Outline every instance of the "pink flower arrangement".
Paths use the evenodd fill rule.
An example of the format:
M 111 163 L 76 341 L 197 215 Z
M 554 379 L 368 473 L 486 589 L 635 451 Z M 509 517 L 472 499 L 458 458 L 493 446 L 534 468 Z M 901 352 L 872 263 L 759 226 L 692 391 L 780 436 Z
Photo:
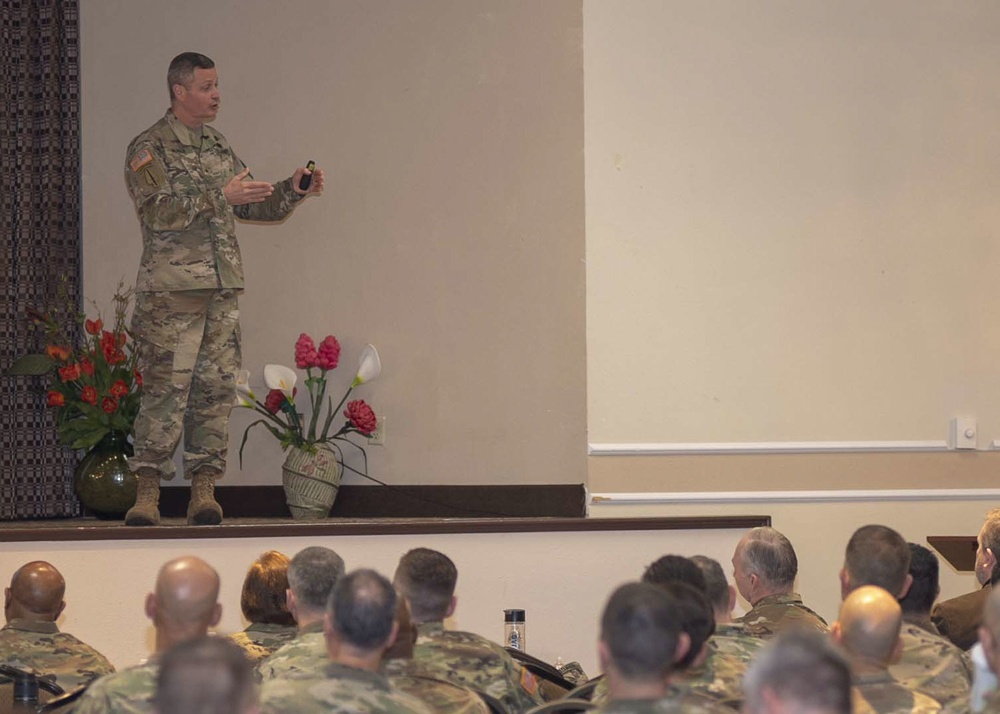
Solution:
M 268 391 L 263 402 L 259 402 L 249 385 L 249 371 L 241 372 L 237 381 L 238 405 L 258 412 L 263 417 L 247 426 L 240 447 L 240 463 L 250 429 L 261 424 L 279 440 L 283 450 L 293 447 L 315 453 L 320 446 L 336 449 L 337 459 L 343 466 L 342 444 L 347 443 L 364 452 L 364 448 L 347 438 L 353 432 L 368 438 L 377 429 L 378 421 L 374 411 L 364 400 L 346 401 L 355 388 L 378 377 L 382 367 L 374 345 L 367 345 L 362 352 L 357 373 L 337 407 L 326 394 L 328 373 L 338 367 L 342 348 L 337 339 L 330 334 L 322 340 L 318 348 L 310 335 L 302 332 L 294 345 L 294 359 L 297 369 L 306 370 L 306 384 L 311 409 L 306 423 L 295 404 L 297 375 L 293 369 L 279 365 L 265 365 L 264 381 Z M 341 412 L 345 419 L 334 431 L 334 421 Z

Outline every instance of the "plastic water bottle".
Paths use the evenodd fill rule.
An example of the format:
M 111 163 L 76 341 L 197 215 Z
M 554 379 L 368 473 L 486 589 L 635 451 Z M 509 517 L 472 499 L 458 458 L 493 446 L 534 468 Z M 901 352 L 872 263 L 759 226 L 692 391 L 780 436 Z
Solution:
M 506 647 L 524 652 L 526 648 L 525 625 L 525 610 L 521 609 L 506 609 L 504 612 L 504 643 Z

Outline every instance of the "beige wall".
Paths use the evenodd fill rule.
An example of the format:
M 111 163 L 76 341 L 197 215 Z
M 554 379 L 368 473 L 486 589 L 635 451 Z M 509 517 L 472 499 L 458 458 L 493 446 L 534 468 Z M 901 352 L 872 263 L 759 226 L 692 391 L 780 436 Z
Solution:
M 133 282 L 140 252 L 139 229 L 121 177 L 128 141 L 159 118 L 167 106 L 166 67 L 177 52 L 194 49 L 212 56 L 219 70 L 223 104 L 217 124 L 258 178 L 279 180 L 311 157 L 327 170 L 327 191 L 321 199 L 310 199 L 280 226 L 241 225 L 239 229 L 248 289 L 241 303 L 245 365 L 260 383 L 264 363 L 290 363 L 298 333 L 335 334 L 344 346 L 336 392 L 347 386 L 365 342 L 377 344 L 385 366 L 381 380 L 357 392 L 387 418 L 387 444 L 368 450 L 371 475 L 395 484 L 584 482 L 586 476 L 584 292 L 582 15 L 579 2 L 326 2 L 225 2 L 140 0 L 82 3 L 84 293 L 106 305 L 119 278 Z M 279 483 L 281 452 L 270 435 L 252 434 L 243 473 L 232 458 L 226 483 Z M 251 415 L 237 410 L 230 431 L 234 449 Z
M 144 596 L 151 588 L 159 566 L 170 558 L 193 553 L 211 563 L 221 573 L 223 616 L 219 632 L 233 632 L 246 626 L 239 611 L 239 594 L 248 564 L 264 550 L 275 548 L 292 555 L 310 544 L 333 548 L 344 557 L 348 568 L 372 567 L 391 577 L 401 554 L 417 544 L 446 552 L 459 568 L 457 612 L 452 625 L 500 640 L 504 608 L 526 609 L 528 651 L 548 661 L 578 659 L 589 673 L 597 672 L 596 643 L 599 614 L 609 593 L 620 583 L 637 578 L 665 549 L 690 555 L 704 553 L 723 560 L 740 533 L 730 530 L 714 531 L 465 534 L 420 536 L 377 536 L 265 539 L 246 539 L 0 544 L 0 573 L 9 573 L 22 564 L 38 558 L 51 561 L 67 578 L 67 607 L 59 625 L 104 652 L 118 666 L 126 666 L 149 654 L 153 645 L 152 629 L 142 610 Z
M 1000 26 L 1000 7 L 986 0 L 956 4 L 905 0 L 828 2 L 821 0 L 610 2 L 584 0 L 585 46 L 589 442 L 598 450 L 631 445 L 650 454 L 687 444 L 709 455 L 591 462 L 591 475 L 622 490 L 645 488 L 653 469 L 661 472 L 656 490 L 814 488 L 925 486 L 929 480 L 976 488 L 992 477 L 995 456 L 820 456 L 796 458 L 715 455 L 722 444 L 827 445 L 831 442 L 918 442 L 917 447 L 945 448 L 951 417 L 968 414 L 979 419 L 978 447 L 986 451 L 1000 434 L 999 330 L 991 314 L 1000 297 L 997 279 L 1000 171 L 992 158 L 1000 154 L 1000 48 L 991 38 Z

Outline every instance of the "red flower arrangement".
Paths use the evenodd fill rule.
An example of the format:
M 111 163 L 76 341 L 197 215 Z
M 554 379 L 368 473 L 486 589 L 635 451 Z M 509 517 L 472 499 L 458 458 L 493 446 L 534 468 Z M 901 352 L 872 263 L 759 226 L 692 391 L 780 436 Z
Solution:
M 46 404 L 56 410 L 56 425 L 61 443 L 73 448 L 87 449 L 95 445 L 110 431 L 120 431 L 131 435 L 135 417 L 138 411 L 142 379 L 136 367 L 138 357 L 126 326 L 126 314 L 133 292 L 120 284 L 114 298 L 115 319 L 113 330 L 106 330 L 102 318 L 91 320 L 66 305 L 50 310 L 29 310 L 29 318 L 43 332 L 47 343 L 43 353 L 22 356 L 6 372 L 11 375 L 50 376 L 50 383 L 46 393 Z M 83 339 L 79 346 L 74 347 L 72 338 L 64 333 L 63 326 L 71 316 L 82 329 Z
M 336 449 L 339 462 L 343 465 L 342 443 L 350 444 L 365 453 L 363 448 L 346 437 L 355 432 L 367 438 L 377 429 L 378 423 L 374 410 L 364 400 L 352 400 L 342 413 L 346 419 L 336 432 L 331 433 L 331 427 L 354 388 L 379 376 L 382 365 L 374 345 L 367 345 L 362 352 L 357 373 L 338 405 L 334 408 L 332 398 L 326 397 L 327 373 L 338 366 L 341 350 L 339 342 L 332 334 L 323 339 L 318 348 L 308 334 L 302 332 L 295 344 L 294 356 L 296 367 L 306 370 L 305 384 L 308 390 L 311 409 L 307 425 L 295 405 L 297 375 L 293 369 L 279 365 L 265 365 L 264 381 L 268 391 L 263 402 L 258 401 L 249 384 L 249 371 L 241 371 L 237 382 L 238 406 L 255 410 L 264 417 L 250 424 L 245 431 L 240 447 L 240 463 L 250 429 L 261 424 L 279 440 L 283 450 L 293 447 L 315 453 L 321 444 Z M 324 401 L 327 409 L 324 417 Z

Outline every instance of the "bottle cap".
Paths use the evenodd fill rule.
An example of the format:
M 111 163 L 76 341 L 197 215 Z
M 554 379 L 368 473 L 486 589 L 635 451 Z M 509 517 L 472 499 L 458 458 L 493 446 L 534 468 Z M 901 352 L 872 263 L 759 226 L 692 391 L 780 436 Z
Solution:
M 508 623 L 525 623 L 525 610 L 521 609 L 504 609 L 504 621 Z
M 36 675 L 28 672 L 20 672 L 14 679 L 13 697 L 15 701 L 32 702 L 37 702 L 39 689 Z

